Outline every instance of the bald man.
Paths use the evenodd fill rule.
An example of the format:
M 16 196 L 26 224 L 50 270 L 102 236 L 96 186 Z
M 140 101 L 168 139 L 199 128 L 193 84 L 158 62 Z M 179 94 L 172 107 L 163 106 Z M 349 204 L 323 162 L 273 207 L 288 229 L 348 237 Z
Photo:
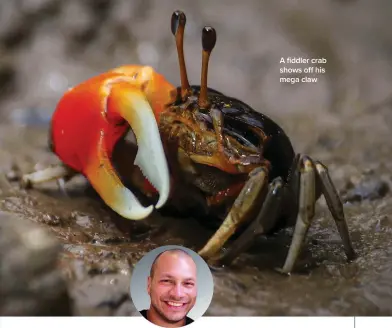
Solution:
M 147 291 L 150 297 L 151 303 L 149 309 L 140 312 L 146 319 L 155 324 L 162 327 L 181 327 L 189 324 L 194 321 L 186 315 L 194 307 L 197 296 L 197 268 L 195 263 L 191 256 L 186 252 L 180 249 L 171 249 L 163 252 L 157 256 L 152 265 L 148 280 Z

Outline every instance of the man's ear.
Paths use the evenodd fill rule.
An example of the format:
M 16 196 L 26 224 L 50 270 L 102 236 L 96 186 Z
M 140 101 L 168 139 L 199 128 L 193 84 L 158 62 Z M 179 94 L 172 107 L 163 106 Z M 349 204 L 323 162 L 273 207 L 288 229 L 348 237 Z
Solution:
M 147 285 L 147 292 L 150 296 L 151 284 L 152 280 L 151 276 L 148 276 Z

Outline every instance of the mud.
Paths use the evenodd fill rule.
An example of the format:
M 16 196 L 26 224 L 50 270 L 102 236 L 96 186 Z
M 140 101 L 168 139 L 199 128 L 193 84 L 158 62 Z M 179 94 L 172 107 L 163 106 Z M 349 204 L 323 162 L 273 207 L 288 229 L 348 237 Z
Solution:
M 8 46 L 13 78 L 6 77 L 8 87 L 3 90 L 0 133 L 0 209 L 37 223 L 55 235 L 64 246 L 59 264 L 68 282 L 76 315 L 139 315 L 128 296 L 129 282 L 133 267 L 145 253 L 161 245 L 178 244 L 198 250 L 211 234 L 193 218 L 170 218 L 156 213 L 144 222 L 131 222 L 116 215 L 104 205 L 82 177 L 76 178 L 67 184 L 67 196 L 61 193 L 53 182 L 26 191 L 18 187 L 18 176 L 58 161 L 47 149 L 48 122 L 57 100 L 68 86 L 107 69 L 128 62 L 151 64 L 175 83 L 179 81 L 174 44 L 171 38 L 169 20 L 172 11 L 181 7 L 188 15 L 189 26 L 186 44 L 190 75 L 194 80 L 200 73 L 201 51 L 200 30 L 203 25 L 212 24 L 217 28 L 218 40 L 210 64 L 210 86 L 244 100 L 278 121 L 291 138 L 297 151 L 305 153 L 327 165 L 344 202 L 344 208 L 358 258 L 350 264 L 346 262 L 340 239 L 324 200 L 318 201 L 316 216 L 296 272 L 287 278 L 273 269 L 283 265 L 290 241 L 291 231 L 285 230 L 270 238 L 261 238 L 248 254 L 244 254 L 232 267 L 214 273 L 215 293 L 207 315 L 392 315 L 392 204 L 391 181 L 392 64 L 389 56 L 392 39 L 387 23 L 389 1 L 374 1 L 371 5 L 357 2 L 297 1 L 295 5 L 288 1 L 265 2 L 247 1 L 247 5 L 214 1 L 209 4 L 195 4 L 170 1 L 163 6 L 156 1 L 145 1 L 127 14 L 120 15 L 125 2 L 119 1 L 113 7 L 103 5 L 93 13 L 64 8 L 56 1 L 43 1 L 41 6 L 50 6 L 37 16 L 28 16 L 34 27 L 25 41 L 10 47 L 9 37 L 0 39 Z M 328 57 L 327 73 L 317 84 L 279 84 L 279 61 L 281 56 Z M 106 13 L 106 24 L 100 24 L 98 35 L 89 35 L 100 13 Z M 117 27 L 133 35 L 133 42 L 121 40 L 122 34 L 113 34 Z M 85 14 L 78 24 L 69 24 L 69 12 Z M 68 1 L 76 8 L 92 9 L 77 1 Z M 59 32 L 53 26 L 67 32 L 63 39 L 57 37 Z

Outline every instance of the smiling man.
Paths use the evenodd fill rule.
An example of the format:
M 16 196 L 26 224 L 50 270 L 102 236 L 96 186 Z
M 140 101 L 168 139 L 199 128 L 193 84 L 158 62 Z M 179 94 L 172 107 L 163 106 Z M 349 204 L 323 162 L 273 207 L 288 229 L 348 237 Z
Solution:
M 146 319 L 155 324 L 162 327 L 181 327 L 189 324 L 193 322 L 187 315 L 194 306 L 197 298 L 197 268 L 195 262 L 189 254 L 180 249 L 172 249 L 163 252 L 157 256 L 152 265 L 148 281 L 147 290 L 151 301 L 150 308 L 140 312 Z

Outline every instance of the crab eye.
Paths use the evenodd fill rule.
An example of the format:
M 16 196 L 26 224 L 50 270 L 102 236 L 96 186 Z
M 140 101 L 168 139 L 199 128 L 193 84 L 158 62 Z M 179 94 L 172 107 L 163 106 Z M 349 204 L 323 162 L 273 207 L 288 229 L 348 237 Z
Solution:
M 183 27 L 184 29 L 186 22 L 186 18 L 185 14 L 181 11 L 178 10 L 173 13 L 171 21 L 171 30 L 173 35 L 176 36 L 178 31 L 179 27 Z
M 202 46 L 203 50 L 202 53 L 202 64 L 201 81 L 200 88 L 199 99 L 198 103 L 200 108 L 209 108 L 210 104 L 208 98 L 208 81 L 207 83 L 208 75 L 208 68 L 209 60 L 211 53 L 215 46 L 216 42 L 216 30 L 212 27 L 204 27 L 202 31 Z

